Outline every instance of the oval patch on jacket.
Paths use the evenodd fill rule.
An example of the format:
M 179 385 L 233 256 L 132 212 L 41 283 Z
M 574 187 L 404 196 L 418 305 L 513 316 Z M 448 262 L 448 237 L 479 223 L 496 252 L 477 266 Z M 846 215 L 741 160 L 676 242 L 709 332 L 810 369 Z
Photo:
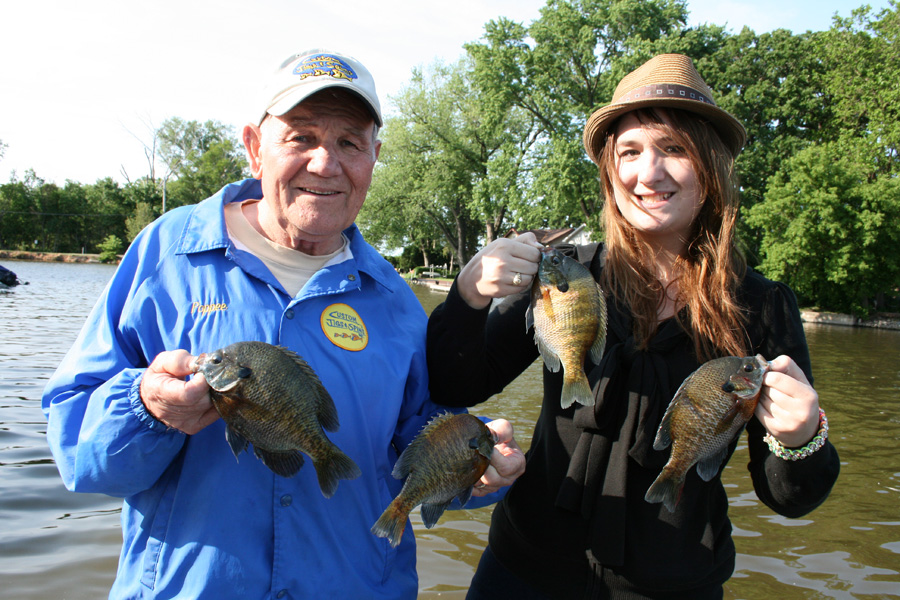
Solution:
M 337 346 L 350 351 L 360 351 L 366 347 L 368 340 L 367 330 L 364 323 L 358 313 L 351 306 L 341 303 L 328 306 L 321 314 L 321 328 L 330 341 Z

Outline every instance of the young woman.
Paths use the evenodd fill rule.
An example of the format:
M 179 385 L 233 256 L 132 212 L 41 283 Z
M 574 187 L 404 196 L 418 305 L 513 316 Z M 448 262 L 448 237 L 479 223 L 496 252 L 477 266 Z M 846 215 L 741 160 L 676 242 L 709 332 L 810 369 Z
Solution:
M 682 381 L 703 363 L 716 357 L 762 355 L 771 362 L 754 417 L 748 422 L 750 471 L 757 496 L 776 513 L 799 518 L 824 502 L 839 472 L 838 455 L 827 439 L 827 423 L 813 388 L 809 355 L 795 297 L 786 285 L 768 280 L 747 267 L 735 244 L 739 197 L 733 171 L 734 160 L 747 139 L 744 129 L 733 116 L 716 106 L 709 89 L 688 57 L 670 54 L 655 57 L 620 81 L 611 103 L 592 114 L 583 132 L 586 152 L 598 166 L 604 200 L 605 244 L 568 248 L 568 252 L 587 266 L 606 294 L 610 320 L 602 363 L 584 363 L 595 398 L 595 406 L 560 407 L 561 374 L 544 370 L 544 399 L 523 474 L 493 513 L 488 545 L 473 581 L 468 598 L 719 598 L 734 568 L 735 554 L 721 472 L 706 483 L 691 469 L 674 512 L 644 497 L 670 455 L 651 447 L 665 410 Z M 542 253 L 531 233 L 490 243 L 462 270 L 446 300 L 429 320 L 428 353 L 432 400 L 445 405 L 475 405 L 501 390 L 538 358 L 532 332 L 524 327 L 529 294 L 516 295 L 489 311 L 491 300 L 530 289 Z M 807 446 L 802 459 L 793 461 L 791 449 Z

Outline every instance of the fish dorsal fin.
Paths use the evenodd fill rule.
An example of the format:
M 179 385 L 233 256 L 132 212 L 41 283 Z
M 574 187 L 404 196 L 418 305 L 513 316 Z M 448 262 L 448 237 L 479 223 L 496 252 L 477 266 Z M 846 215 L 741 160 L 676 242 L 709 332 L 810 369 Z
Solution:
M 677 405 L 684 402 L 693 410 L 696 410 L 690 400 L 689 394 L 685 393 L 685 388 L 693 376 L 691 373 L 682 383 L 677 390 L 669 404 L 664 414 L 653 445 L 654 450 L 662 450 L 668 447 L 671 443 L 671 419 Z
M 275 346 L 297 364 L 297 365 L 310 380 L 312 384 L 312 388 L 316 395 L 316 411 L 317 419 L 324 430 L 331 432 L 339 430 L 339 420 L 335 404 L 314 370 L 300 355 L 293 351 L 281 346 Z
M 672 412 L 672 404 L 665 413 L 663 417 L 655 438 L 653 445 L 653 450 L 663 450 L 671 445 L 670 424 Z
M 597 283 L 597 289 L 600 305 L 600 318 L 598 319 L 597 334 L 590 350 L 590 358 L 594 365 L 599 365 L 602 360 L 605 346 L 608 320 L 605 300 L 602 289 Z
M 450 412 L 443 412 L 432 418 L 421 430 L 413 440 L 401 454 L 392 471 L 392 476 L 397 479 L 402 479 L 408 476 L 412 469 L 416 457 L 418 453 L 417 449 L 428 442 L 429 433 L 445 421 L 455 416 Z

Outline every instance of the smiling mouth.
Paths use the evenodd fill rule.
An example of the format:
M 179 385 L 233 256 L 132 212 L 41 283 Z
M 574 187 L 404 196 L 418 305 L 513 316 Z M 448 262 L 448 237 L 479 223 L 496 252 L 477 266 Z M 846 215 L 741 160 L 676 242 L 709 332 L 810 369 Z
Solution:
M 302 192 L 322 196 L 327 196 L 336 195 L 341 192 L 326 190 L 318 190 L 310 188 L 300 187 L 298 189 Z
M 658 202 L 662 202 L 667 200 L 671 198 L 674 194 L 674 192 L 670 192 L 668 193 L 656 194 L 640 195 L 636 196 L 642 201 L 651 203 Z

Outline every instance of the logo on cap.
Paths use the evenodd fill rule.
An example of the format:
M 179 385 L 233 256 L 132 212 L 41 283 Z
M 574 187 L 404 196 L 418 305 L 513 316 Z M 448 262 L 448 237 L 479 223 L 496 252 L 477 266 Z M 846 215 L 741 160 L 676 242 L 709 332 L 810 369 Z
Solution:
M 293 70 L 293 74 L 298 75 L 304 80 L 310 77 L 329 76 L 336 79 L 344 79 L 351 81 L 358 78 L 355 72 L 346 62 L 333 55 L 321 54 L 323 55 L 313 55 L 302 60 Z

